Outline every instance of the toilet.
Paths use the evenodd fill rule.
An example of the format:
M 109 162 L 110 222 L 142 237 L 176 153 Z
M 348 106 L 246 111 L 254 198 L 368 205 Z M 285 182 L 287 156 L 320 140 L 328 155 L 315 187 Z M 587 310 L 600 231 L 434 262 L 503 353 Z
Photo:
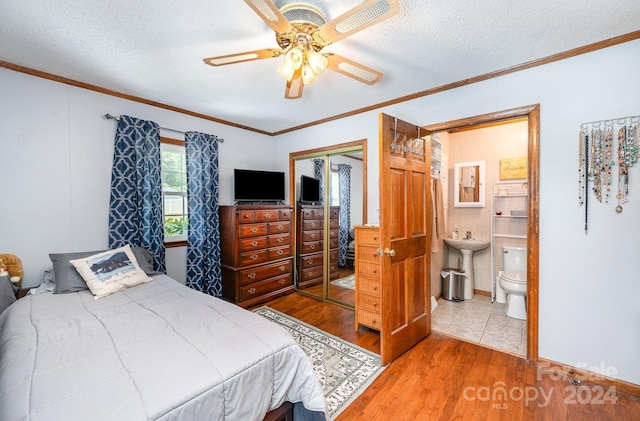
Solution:
M 502 247 L 503 251 L 503 271 L 499 271 L 496 292 L 496 302 L 506 302 L 504 310 L 506 316 L 522 320 L 526 320 L 526 303 L 527 281 L 527 249 L 522 247 L 508 246 L 506 245 Z

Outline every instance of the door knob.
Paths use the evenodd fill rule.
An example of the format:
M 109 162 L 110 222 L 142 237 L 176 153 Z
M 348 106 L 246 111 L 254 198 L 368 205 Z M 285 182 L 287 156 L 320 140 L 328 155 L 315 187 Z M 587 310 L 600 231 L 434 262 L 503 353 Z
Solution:
M 395 256 L 396 253 L 395 250 L 391 249 L 391 251 L 389 248 L 385 248 L 384 253 L 388 256 L 392 257 Z

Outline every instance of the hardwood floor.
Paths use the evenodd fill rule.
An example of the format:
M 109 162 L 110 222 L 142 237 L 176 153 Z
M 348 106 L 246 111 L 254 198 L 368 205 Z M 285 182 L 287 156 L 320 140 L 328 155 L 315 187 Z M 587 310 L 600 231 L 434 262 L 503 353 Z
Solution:
M 484 420 L 640 420 L 640 399 L 584 382 L 575 386 L 567 379 L 560 379 L 542 373 L 521 358 L 437 333 L 431 335 L 390 364 L 376 380 L 336 420 Z M 268 306 L 376 353 L 381 352 L 378 332 L 361 327 L 359 331 L 354 330 L 354 311 L 295 293 L 269 302 Z

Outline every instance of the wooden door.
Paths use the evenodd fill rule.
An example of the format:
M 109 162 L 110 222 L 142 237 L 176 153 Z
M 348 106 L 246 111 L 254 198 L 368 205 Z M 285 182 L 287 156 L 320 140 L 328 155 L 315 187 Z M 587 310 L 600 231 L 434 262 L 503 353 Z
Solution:
M 430 143 L 419 137 L 429 134 L 414 125 L 381 113 L 379 117 L 380 175 L 380 229 L 382 256 L 381 262 L 382 280 L 381 286 L 382 296 L 381 363 L 386 365 L 427 336 L 431 332 L 430 305 L 430 255 L 428 246 L 430 237 Z

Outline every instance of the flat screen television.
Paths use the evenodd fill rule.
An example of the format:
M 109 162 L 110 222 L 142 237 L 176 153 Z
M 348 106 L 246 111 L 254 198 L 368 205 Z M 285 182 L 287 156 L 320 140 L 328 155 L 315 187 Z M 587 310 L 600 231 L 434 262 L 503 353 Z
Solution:
M 306 175 L 302 175 L 300 185 L 300 203 L 313 204 L 320 202 L 320 180 Z
M 285 176 L 284 172 L 265 171 L 241 169 L 234 169 L 234 200 L 239 203 L 243 202 L 262 203 L 278 203 L 285 201 Z

